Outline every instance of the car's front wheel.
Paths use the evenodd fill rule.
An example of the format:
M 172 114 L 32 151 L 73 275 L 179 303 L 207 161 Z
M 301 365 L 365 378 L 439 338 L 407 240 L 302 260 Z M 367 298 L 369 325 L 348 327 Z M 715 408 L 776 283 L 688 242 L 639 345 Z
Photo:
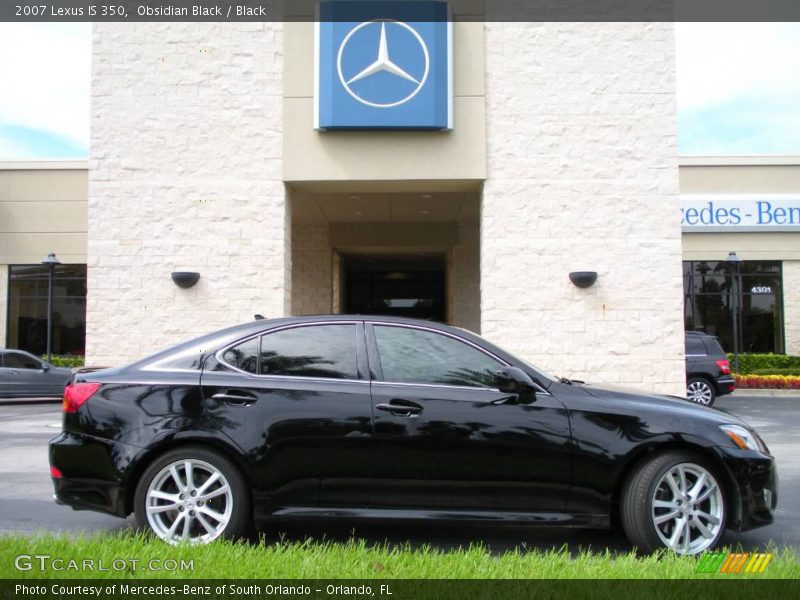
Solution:
M 686 390 L 687 399 L 693 402 L 707 406 L 712 406 L 716 398 L 716 394 L 713 386 L 709 381 L 704 378 L 698 377 L 692 377 L 687 383 L 687 392 Z
M 726 516 L 725 493 L 712 468 L 699 457 L 691 453 L 672 451 L 657 456 L 639 466 L 625 483 L 621 498 L 621 520 L 628 539 L 641 551 L 650 553 L 660 548 L 667 548 L 679 554 L 694 555 L 717 546 L 724 532 Z
M 238 468 L 229 460 L 215 451 L 199 447 L 183 447 L 168 452 L 156 459 L 144 472 L 137 486 L 134 499 L 134 509 L 138 526 L 149 529 L 162 540 L 171 544 L 184 543 L 204 544 L 221 537 L 235 538 L 247 534 L 252 516 L 250 496 L 245 480 Z

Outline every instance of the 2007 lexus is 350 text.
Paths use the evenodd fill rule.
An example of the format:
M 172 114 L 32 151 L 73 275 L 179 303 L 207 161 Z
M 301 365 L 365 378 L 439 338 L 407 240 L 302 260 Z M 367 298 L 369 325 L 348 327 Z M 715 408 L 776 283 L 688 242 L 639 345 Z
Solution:
M 200 543 L 247 534 L 255 525 L 282 518 L 369 518 L 480 521 L 600 528 L 620 522 L 632 544 L 645 553 L 663 547 L 685 555 L 713 548 L 727 529 L 741 531 L 771 523 L 778 496 L 775 461 L 756 432 L 736 417 L 677 398 L 642 394 L 556 379 L 472 333 L 448 326 L 410 319 L 338 315 L 254 321 L 187 342 L 122 368 L 77 375 L 65 391 L 62 433 L 50 441 L 50 463 L 57 501 L 76 508 L 103 511 L 123 518 L 134 512 L 138 523 L 169 543 Z

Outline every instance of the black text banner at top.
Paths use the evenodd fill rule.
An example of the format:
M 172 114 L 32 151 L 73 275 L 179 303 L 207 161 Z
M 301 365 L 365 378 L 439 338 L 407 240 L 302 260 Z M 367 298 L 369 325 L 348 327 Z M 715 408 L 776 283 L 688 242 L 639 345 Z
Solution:
M 800 21 L 800 1 L 794 0 L 450 0 L 447 18 L 459 21 L 506 22 L 649 22 L 787 22 Z M 319 18 L 318 0 L 3 0 L 0 4 L 0 22 L 229 22 L 312 21 Z M 429 8 L 431 3 L 444 0 L 332 0 L 346 6 L 346 10 L 336 10 L 337 19 L 356 22 L 377 18 L 411 22 L 428 20 L 431 14 L 442 14 Z

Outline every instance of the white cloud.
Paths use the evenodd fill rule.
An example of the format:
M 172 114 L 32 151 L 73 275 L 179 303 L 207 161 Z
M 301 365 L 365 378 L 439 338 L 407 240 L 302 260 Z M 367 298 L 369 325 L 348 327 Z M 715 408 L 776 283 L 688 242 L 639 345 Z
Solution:
M 767 97 L 777 99 L 783 96 L 800 99 L 800 23 L 676 23 L 677 56 L 678 110 L 702 109 L 744 98 Z
M 46 131 L 65 136 L 76 143 L 88 148 L 89 134 L 90 73 L 91 59 L 91 23 L 50 24 L 28 23 L 22 24 L 0 23 L 0 122 Z

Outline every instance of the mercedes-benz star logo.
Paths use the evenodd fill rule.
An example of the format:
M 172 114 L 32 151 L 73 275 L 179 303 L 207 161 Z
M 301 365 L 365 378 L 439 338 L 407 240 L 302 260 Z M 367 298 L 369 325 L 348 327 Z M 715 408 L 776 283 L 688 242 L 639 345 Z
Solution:
M 416 96 L 426 83 L 430 68 L 430 58 L 428 49 L 424 41 L 417 31 L 406 23 L 398 21 L 370 21 L 359 24 L 346 35 L 341 44 L 338 53 L 337 65 L 339 78 L 346 91 L 357 101 L 368 106 L 378 108 L 392 108 L 406 103 Z M 379 45 L 376 60 L 349 78 L 345 77 L 342 65 L 344 52 L 354 35 L 365 28 L 379 24 L 381 28 Z M 387 36 L 387 24 L 402 28 L 411 33 L 418 43 L 424 58 L 424 71 L 418 79 L 399 66 L 390 57 Z M 416 84 L 412 92 L 399 100 L 385 103 L 369 101 L 354 91 L 351 86 L 355 83 L 373 76 L 384 72 Z

